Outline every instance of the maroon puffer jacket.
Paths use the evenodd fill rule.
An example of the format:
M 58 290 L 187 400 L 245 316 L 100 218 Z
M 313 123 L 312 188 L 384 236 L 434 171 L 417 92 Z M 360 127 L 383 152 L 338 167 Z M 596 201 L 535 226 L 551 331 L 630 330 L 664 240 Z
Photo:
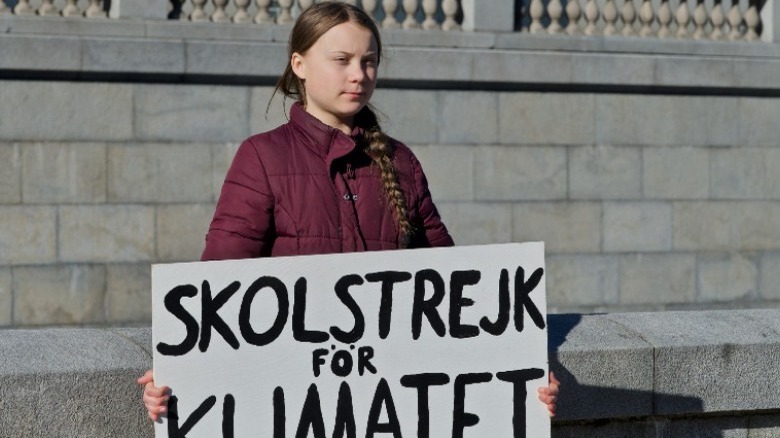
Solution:
M 353 138 L 323 123 L 294 103 L 289 122 L 271 131 L 250 137 L 242 143 L 227 174 L 208 234 L 202 260 L 234 259 L 255 257 L 334 253 L 394 249 L 399 247 L 399 234 L 393 213 L 385 198 L 376 166 L 372 165 L 369 157 L 357 147 Z M 415 232 L 409 247 L 450 246 L 453 242 L 432 201 L 422 169 L 416 158 L 405 145 L 393 140 L 395 148 L 394 164 Z

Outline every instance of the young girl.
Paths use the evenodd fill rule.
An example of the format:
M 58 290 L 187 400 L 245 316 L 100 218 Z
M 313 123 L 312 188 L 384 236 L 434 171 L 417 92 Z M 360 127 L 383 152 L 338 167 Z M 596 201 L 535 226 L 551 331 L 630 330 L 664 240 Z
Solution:
M 384 134 L 368 104 L 375 87 L 382 48 L 378 30 L 373 20 L 359 8 L 338 1 L 314 4 L 301 14 L 292 29 L 288 50 L 290 62 L 275 89 L 296 100 L 291 109 L 289 122 L 271 131 L 250 137 L 241 145 L 227 174 L 208 234 L 202 260 L 234 259 L 256 257 L 350 252 L 454 245 L 432 201 L 420 163 L 406 146 Z M 150 417 L 155 420 L 166 411 L 168 388 L 154 386 L 151 369 L 137 381 L 144 386 L 144 401 Z M 553 414 L 558 383 L 553 379 L 550 388 L 540 388 L 539 397 Z

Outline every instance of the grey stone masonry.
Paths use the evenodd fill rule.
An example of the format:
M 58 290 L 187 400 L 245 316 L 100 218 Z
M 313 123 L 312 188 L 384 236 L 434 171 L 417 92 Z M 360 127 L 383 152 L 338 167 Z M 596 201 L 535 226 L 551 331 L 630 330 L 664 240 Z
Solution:
M 550 369 L 563 384 L 556 417 L 552 421 L 552 437 L 633 437 L 712 436 L 771 437 L 780 434 L 780 381 L 772 377 L 780 356 L 780 310 L 713 311 L 586 315 L 578 314 L 547 315 Z M 153 429 L 141 403 L 141 389 L 134 380 L 152 366 L 152 341 L 150 328 L 0 330 L 0 409 L 0 429 L 2 436 L 123 437 L 153 437 Z

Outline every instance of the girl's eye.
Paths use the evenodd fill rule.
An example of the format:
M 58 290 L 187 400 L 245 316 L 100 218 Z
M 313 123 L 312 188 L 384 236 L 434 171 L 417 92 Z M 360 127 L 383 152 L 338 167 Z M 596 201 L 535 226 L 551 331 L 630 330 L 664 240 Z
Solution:
M 348 62 L 347 58 L 343 57 L 338 57 L 340 58 L 335 58 L 335 61 L 339 63 L 343 64 Z

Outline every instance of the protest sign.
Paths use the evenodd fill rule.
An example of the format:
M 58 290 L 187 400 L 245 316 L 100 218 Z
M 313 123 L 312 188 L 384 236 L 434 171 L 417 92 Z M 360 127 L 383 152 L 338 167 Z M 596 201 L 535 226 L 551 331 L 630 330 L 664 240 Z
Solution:
M 173 388 L 168 416 L 155 426 L 156 437 L 368 438 L 373 437 L 549 437 L 550 425 L 545 406 L 536 399 L 536 388 L 547 385 L 547 348 L 544 252 L 543 243 L 527 243 L 156 265 L 152 266 L 154 375 L 156 384 Z

